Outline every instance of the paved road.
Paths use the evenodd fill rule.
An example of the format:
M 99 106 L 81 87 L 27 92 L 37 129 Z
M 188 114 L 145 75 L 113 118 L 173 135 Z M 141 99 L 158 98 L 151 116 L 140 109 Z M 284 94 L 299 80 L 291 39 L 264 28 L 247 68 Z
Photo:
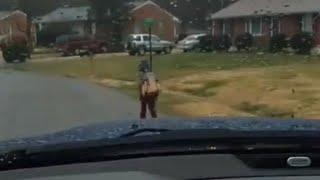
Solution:
M 47 54 L 32 54 L 32 58 L 29 60 L 27 61 L 37 62 L 56 61 L 65 61 L 76 60 L 80 60 L 84 58 L 85 57 L 75 56 L 62 57 L 56 53 L 49 53 Z M 128 56 L 128 53 L 124 52 L 121 52 L 117 53 L 113 53 L 97 54 L 93 57 L 96 58 L 106 58 L 114 56 Z M 0 50 L 0 66 L 4 66 L 5 64 L 5 63 L 2 57 L 2 53 Z M 175 49 L 172 52 L 172 54 L 177 54 L 181 53 L 181 50 Z
M 71 127 L 93 123 L 136 118 L 137 116 L 138 104 L 130 98 L 115 91 L 115 90 L 103 88 L 83 81 L 77 80 L 54 77 L 48 77 L 22 72 L 17 72 L 6 70 L 0 70 L 0 141 L 15 138 L 40 135 L 66 129 Z
M 26 61 L 35 62 L 39 62 L 56 61 L 62 61 L 79 60 L 83 60 L 81 59 L 86 58 L 88 57 L 72 56 L 64 57 L 57 55 L 59 54 L 52 53 L 48 53 L 50 54 L 33 54 L 31 59 L 30 59 Z M 126 53 L 106 53 L 104 54 L 98 54 L 93 57 L 96 58 L 108 58 L 114 56 L 128 56 L 128 54 Z M 0 52 L 0 67 L 2 67 L 6 65 L 5 61 L 3 59 L 1 51 Z
M 74 60 L 80 60 L 88 57 L 72 56 L 64 57 L 58 56 L 55 54 L 49 54 L 46 56 L 47 55 L 36 56 L 38 55 L 33 55 L 32 59 L 29 61 L 36 62 L 54 61 L 62 61 L 69 60 L 67 61 Z M 105 54 L 97 54 L 93 57 L 98 58 L 106 58 L 114 56 L 128 56 L 128 54 L 126 53 L 107 53 Z

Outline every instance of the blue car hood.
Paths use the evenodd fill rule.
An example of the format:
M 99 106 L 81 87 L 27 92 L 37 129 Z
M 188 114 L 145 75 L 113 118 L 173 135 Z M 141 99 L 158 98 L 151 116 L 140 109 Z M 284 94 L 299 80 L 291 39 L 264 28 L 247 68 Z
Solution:
M 168 129 L 172 130 L 191 129 L 224 129 L 229 130 L 252 131 L 320 131 L 320 122 L 317 121 L 301 120 L 267 119 L 243 118 L 216 118 L 194 119 L 171 119 L 149 120 L 143 121 L 139 120 L 121 121 L 109 123 L 103 123 L 86 126 L 78 127 L 52 134 L 45 135 L 37 137 L 10 140 L 8 141 L 0 142 L 0 151 L 5 152 L 10 150 L 31 147 L 46 145 L 65 143 L 70 143 L 104 139 L 112 139 L 137 129 L 152 128 Z

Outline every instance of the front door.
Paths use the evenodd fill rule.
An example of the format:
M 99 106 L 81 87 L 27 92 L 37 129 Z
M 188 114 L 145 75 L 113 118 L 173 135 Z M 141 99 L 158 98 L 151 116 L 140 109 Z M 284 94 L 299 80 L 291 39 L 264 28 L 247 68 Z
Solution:
M 313 28 L 315 39 L 316 45 L 320 45 L 320 18 L 318 18 L 314 21 Z
M 272 19 L 271 17 L 270 30 L 270 35 L 271 37 L 280 33 L 280 21 L 279 17 L 273 17 Z

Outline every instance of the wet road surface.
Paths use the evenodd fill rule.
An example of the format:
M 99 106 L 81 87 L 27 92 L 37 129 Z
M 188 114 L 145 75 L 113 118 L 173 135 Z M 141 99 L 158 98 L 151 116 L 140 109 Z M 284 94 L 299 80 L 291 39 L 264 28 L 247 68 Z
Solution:
M 5 70 L 0 70 L 0 141 L 16 138 L 35 136 L 54 132 L 88 124 L 92 124 L 96 123 L 134 119 L 138 116 L 139 107 L 137 102 L 113 89 L 102 87 L 79 80 L 56 77 L 51 77 L 30 73 Z

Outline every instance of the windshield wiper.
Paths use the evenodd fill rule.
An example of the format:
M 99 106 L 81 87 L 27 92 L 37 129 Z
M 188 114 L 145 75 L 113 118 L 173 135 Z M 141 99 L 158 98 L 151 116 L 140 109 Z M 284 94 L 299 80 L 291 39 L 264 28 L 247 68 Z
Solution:
M 152 135 L 157 134 L 162 134 L 160 133 L 171 131 L 170 129 L 166 129 L 150 128 L 144 128 L 146 129 L 141 129 L 135 130 L 131 132 L 121 135 L 119 138 L 133 137 L 133 136 L 142 135 L 145 133 L 149 134 L 150 132 Z

